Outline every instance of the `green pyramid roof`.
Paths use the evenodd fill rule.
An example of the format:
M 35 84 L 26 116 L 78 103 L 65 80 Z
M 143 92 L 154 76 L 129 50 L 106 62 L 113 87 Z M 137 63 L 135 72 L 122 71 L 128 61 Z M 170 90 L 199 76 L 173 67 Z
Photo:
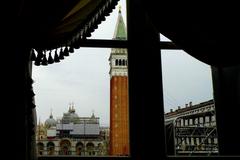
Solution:
M 117 22 L 116 25 L 113 39 L 122 40 L 126 40 L 127 38 L 127 34 L 125 25 L 123 19 L 120 8 L 119 11 Z

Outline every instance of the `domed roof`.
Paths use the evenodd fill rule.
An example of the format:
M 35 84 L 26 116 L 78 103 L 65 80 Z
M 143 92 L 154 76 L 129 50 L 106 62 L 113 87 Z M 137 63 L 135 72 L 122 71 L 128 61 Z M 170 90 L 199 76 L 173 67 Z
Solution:
M 69 107 L 69 109 L 67 113 L 64 113 L 62 119 L 63 123 L 72 123 L 70 122 L 76 123 L 79 119 L 79 117 L 77 113 L 75 113 L 75 110 L 73 105 L 72 103 Z
M 53 119 L 52 112 L 50 116 L 45 122 L 45 125 L 49 128 L 53 126 L 56 126 L 57 122 L 54 118 Z
M 77 113 L 75 113 L 74 105 L 72 103 L 72 108 L 70 105 L 69 109 L 68 113 L 69 113 L 70 118 L 78 118 L 79 117 Z

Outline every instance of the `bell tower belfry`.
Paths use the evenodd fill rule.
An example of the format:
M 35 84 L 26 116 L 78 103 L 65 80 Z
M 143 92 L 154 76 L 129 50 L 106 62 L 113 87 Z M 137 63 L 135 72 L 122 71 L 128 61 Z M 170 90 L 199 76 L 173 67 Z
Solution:
M 109 59 L 110 63 L 110 73 L 109 71 L 110 77 L 110 155 L 129 155 L 129 129 L 128 106 L 128 74 L 127 49 L 121 48 L 111 48 L 111 54 Z M 126 40 L 127 34 L 120 7 L 119 12 L 114 34 L 113 39 L 118 40 Z

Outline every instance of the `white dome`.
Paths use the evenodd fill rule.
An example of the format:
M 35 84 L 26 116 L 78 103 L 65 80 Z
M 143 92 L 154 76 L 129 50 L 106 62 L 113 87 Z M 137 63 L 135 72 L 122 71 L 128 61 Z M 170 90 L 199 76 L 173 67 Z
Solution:
M 50 117 L 45 121 L 45 125 L 48 127 L 56 126 L 57 122 L 54 118 L 53 120 L 53 116 L 51 114 Z

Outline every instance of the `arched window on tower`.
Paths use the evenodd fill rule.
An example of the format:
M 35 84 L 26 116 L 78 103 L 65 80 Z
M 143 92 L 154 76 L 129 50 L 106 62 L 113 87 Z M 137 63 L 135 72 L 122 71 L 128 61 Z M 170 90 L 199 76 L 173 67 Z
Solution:
M 125 66 L 125 60 L 124 59 L 122 60 L 123 66 Z
M 119 66 L 123 65 L 122 64 L 122 60 L 120 58 L 119 62 Z
M 115 65 L 118 66 L 118 59 L 115 60 Z

